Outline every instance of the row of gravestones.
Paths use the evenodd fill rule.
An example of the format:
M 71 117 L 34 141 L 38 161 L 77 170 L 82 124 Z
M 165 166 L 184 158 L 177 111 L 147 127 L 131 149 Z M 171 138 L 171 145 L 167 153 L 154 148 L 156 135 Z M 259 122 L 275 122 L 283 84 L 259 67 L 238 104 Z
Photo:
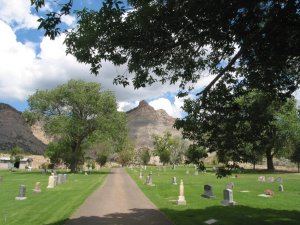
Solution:
M 54 175 L 54 173 L 52 173 L 48 180 L 48 184 L 47 188 L 53 188 L 58 185 L 61 184 L 66 183 L 67 181 L 67 174 L 62 174 Z M 18 197 L 17 195 L 16 200 L 23 200 L 27 199 L 26 194 L 26 186 L 24 185 L 20 185 Z M 40 193 L 41 191 L 40 182 L 36 182 L 35 187 L 33 190 L 35 193 Z
M 257 180 L 261 182 L 265 182 L 266 181 L 270 182 L 274 182 L 274 177 L 267 177 L 267 178 L 264 176 L 259 176 Z M 276 180 L 276 182 L 281 183 L 283 182 L 283 179 L 281 177 L 277 177 Z

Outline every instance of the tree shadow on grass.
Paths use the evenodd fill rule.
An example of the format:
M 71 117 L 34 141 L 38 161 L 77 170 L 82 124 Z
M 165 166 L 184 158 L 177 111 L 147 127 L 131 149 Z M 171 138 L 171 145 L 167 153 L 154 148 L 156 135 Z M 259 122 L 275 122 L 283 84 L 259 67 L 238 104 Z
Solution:
M 204 209 L 182 209 L 186 206 L 178 206 L 178 210 L 170 209 L 162 209 L 162 211 L 170 217 L 178 225 L 195 225 L 204 224 L 204 222 L 212 218 L 217 220 L 216 225 L 248 225 L 252 224 L 265 225 L 299 225 L 300 211 L 277 210 L 271 209 L 260 209 L 243 206 L 226 207 L 222 206 L 215 206 Z M 131 211 L 127 213 L 119 213 L 109 214 L 102 217 L 93 216 L 87 217 L 82 217 L 68 220 L 64 220 L 46 225 L 126 225 L 168 225 L 172 224 L 168 219 L 163 221 L 161 212 L 151 209 L 131 209 Z

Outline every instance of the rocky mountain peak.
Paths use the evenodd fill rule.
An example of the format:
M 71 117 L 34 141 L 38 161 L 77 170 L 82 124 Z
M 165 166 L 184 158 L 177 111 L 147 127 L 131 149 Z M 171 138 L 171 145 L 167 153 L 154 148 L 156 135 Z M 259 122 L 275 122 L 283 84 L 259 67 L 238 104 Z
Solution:
M 172 127 L 176 119 L 168 115 L 166 111 L 162 109 L 156 110 L 145 101 L 144 100 L 139 103 L 138 107 L 126 112 L 128 121 L 128 126 L 130 137 L 134 140 L 136 148 L 144 147 L 146 146 L 152 148 L 153 146 L 153 142 L 152 138 L 153 134 L 157 134 L 161 135 L 167 131 L 171 132 L 174 136 L 181 136 L 180 132 Z

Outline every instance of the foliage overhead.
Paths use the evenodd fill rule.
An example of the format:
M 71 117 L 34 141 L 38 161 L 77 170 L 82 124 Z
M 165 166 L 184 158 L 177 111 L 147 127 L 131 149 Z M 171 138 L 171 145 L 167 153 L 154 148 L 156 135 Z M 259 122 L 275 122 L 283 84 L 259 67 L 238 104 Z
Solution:
M 208 92 L 217 81 L 226 82 L 224 78 L 241 77 L 248 86 L 260 89 L 265 88 L 271 91 L 289 95 L 298 87 L 299 82 L 300 14 L 300 1 L 296 0 L 224 1 L 189 0 L 161 1 L 152 0 L 142 1 L 130 0 L 126 1 L 114 0 L 105 0 L 99 10 L 85 8 L 76 12 L 78 17 L 78 25 L 75 29 L 66 32 L 67 53 L 73 54 L 79 62 L 90 64 L 92 73 L 97 74 L 101 67 L 101 60 L 108 60 L 117 65 L 127 64 L 129 74 L 134 72 L 133 83 L 136 88 L 143 87 L 157 81 L 174 83 L 179 82 L 179 86 L 183 89 L 189 82 L 197 82 L 202 75 L 208 71 L 211 75 L 215 75 L 215 79 L 204 89 L 204 93 Z M 45 34 L 53 39 L 60 33 L 61 16 L 73 13 L 72 8 L 73 1 L 62 2 L 59 10 L 46 14 L 45 18 L 40 19 L 40 28 L 45 29 Z M 130 84 L 126 74 L 120 74 L 115 79 L 115 83 Z M 44 4 L 46 0 L 31 0 L 31 4 L 35 6 L 37 10 Z

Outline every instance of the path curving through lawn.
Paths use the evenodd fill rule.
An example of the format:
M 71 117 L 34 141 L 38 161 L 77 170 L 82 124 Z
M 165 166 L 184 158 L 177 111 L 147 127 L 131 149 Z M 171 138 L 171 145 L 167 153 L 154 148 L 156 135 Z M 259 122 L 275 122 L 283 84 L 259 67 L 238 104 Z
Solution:
M 76 212 L 71 217 L 66 223 L 66 225 L 173 225 L 173 223 L 163 214 L 156 207 L 141 191 L 135 183 L 123 168 L 113 168 L 107 178 L 103 185 L 90 196 L 86 200 Z

